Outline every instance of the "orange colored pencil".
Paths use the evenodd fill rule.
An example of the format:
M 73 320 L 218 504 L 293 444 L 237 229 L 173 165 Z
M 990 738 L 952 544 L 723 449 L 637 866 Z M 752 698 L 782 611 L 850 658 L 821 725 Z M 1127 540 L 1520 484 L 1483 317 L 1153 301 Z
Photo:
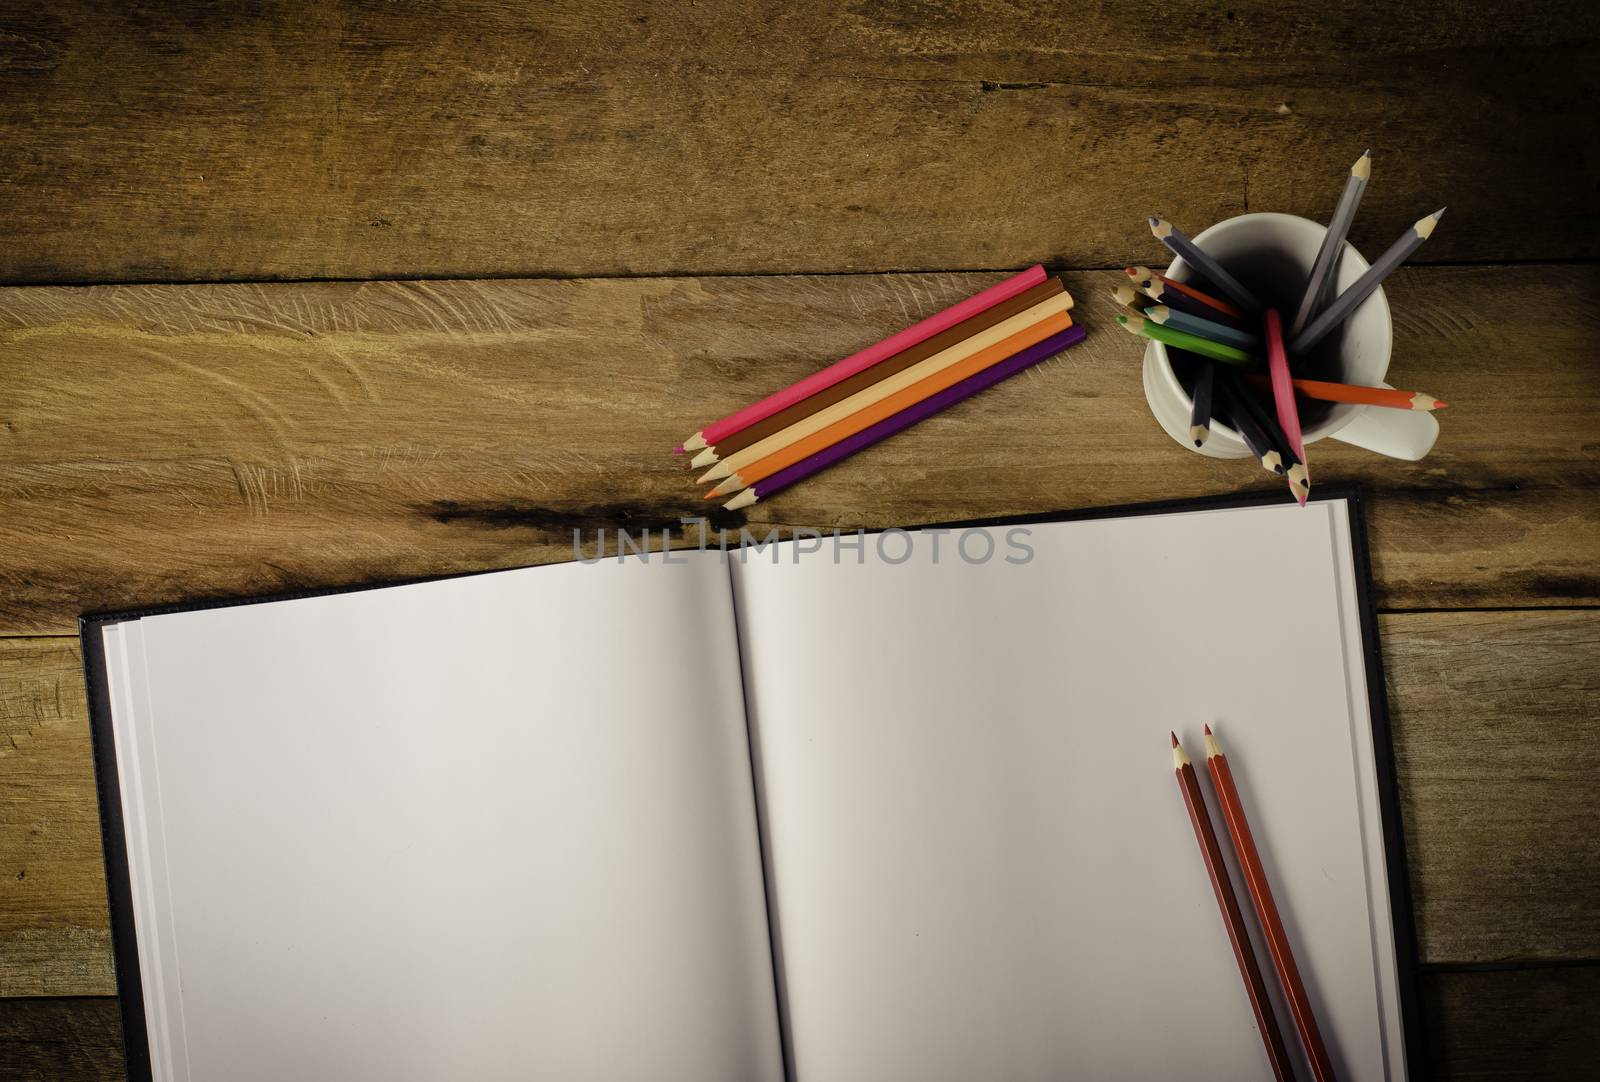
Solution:
M 1330 1082 L 1335 1078 L 1330 1058 L 1322 1038 L 1258 852 L 1226 757 L 1208 724 L 1205 729 L 1208 765 L 1218 797 L 1255 910 L 1262 928 L 1302 1044 L 1318 1082 Z
M 1279 1082 L 1295 1078 L 1287 1051 L 1249 937 L 1198 782 L 1194 768 L 1173 732 L 1171 738 L 1175 772 L 1215 895 L 1271 1066 Z
M 1448 404 L 1423 393 L 1304 379 L 1292 379 L 1292 387 L 1308 398 L 1321 401 L 1371 405 L 1389 408 L 1430 411 L 1445 408 Z M 1270 388 L 1270 378 L 1256 374 L 1251 374 L 1246 377 L 1261 388 Z
M 734 492 L 800 461 L 1000 362 L 1039 341 L 1073 326 L 1071 316 L 1065 311 L 1048 316 L 1021 331 L 952 365 L 737 470 L 706 494 L 704 498 L 711 499 Z
M 1231 303 L 1204 292 L 1184 282 L 1180 282 L 1142 266 L 1125 268 L 1125 273 L 1137 280 L 1148 278 L 1160 281 L 1169 287 L 1215 310 L 1230 316 L 1237 320 L 1248 319 L 1243 311 Z

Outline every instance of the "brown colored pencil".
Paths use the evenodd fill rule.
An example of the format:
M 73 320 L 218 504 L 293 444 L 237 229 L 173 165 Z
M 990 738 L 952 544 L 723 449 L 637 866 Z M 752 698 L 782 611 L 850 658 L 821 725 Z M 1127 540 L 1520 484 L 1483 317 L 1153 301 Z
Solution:
M 994 306 L 930 338 L 888 358 L 850 377 L 813 394 L 765 419 L 740 430 L 711 445 L 714 456 L 695 459 L 696 463 L 708 465 L 756 443 L 812 415 L 983 331 L 1063 291 L 1065 287 L 1059 278 L 1050 278 L 1015 297 Z
M 1292 379 L 1293 390 L 1309 398 L 1321 401 L 1370 405 L 1399 409 L 1429 411 L 1446 408 L 1447 403 L 1425 394 L 1407 391 L 1304 379 Z M 1259 387 L 1271 388 L 1267 377 L 1252 374 L 1246 378 Z
M 1227 760 L 1208 724 L 1205 729 L 1208 766 L 1247 886 L 1302 1044 L 1318 1082 L 1331 1082 L 1334 1077 L 1332 1065 L 1295 960 Z
M 1175 773 L 1211 882 L 1270 1063 L 1278 1082 L 1294 1078 L 1287 1050 L 1269 999 L 1265 983 L 1254 953 L 1244 919 L 1233 890 L 1193 767 L 1174 732 L 1171 737 Z

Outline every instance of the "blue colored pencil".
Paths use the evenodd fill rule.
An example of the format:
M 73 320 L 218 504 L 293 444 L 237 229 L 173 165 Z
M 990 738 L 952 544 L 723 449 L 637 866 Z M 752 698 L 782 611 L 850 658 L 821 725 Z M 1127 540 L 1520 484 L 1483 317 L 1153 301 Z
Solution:
M 1141 314 L 1155 322 L 1211 340 L 1249 351 L 1261 352 L 1263 340 L 1257 335 L 1163 305 L 1158 305 L 1144 310 Z

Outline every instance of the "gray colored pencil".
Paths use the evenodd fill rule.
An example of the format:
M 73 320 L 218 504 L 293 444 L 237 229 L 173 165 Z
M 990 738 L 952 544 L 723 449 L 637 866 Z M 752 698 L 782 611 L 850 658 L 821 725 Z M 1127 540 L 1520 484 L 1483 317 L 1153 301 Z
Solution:
M 1215 376 L 1215 362 L 1202 358 L 1197 358 L 1198 366 L 1192 399 L 1191 422 L 1189 437 L 1197 448 L 1203 446 L 1209 436 L 1212 417 Z
M 1371 153 L 1369 148 L 1355 162 L 1340 197 L 1315 260 L 1306 288 L 1290 327 L 1289 335 L 1291 339 L 1302 331 L 1326 298 L 1333 284 L 1339 255 L 1371 174 Z
M 1311 348 L 1344 320 L 1363 301 L 1417 248 L 1431 235 L 1445 209 L 1441 209 L 1415 223 L 1354 283 L 1341 294 L 1289 343 L 1289 352 L 1299 354 Z
M 1195 272 L 1208 280 L 1241 307 L 1252 313 L 1263 312 L 1263 305 L 1235 278 L 1168 221 L 1151 215 L 1148 219 L 1153 235 L 1192 267 Z
M 1227 380 L 1222 380 L 1215 389 L 1217 397 L 1226 410 L 1233 426 L 1251 451 L 1267 471 L 1280 475 L 1285 473 L 1282 457 L 1262 428 L 1258 425 L 1251 414 L 1235 396 L 1239 393 Z

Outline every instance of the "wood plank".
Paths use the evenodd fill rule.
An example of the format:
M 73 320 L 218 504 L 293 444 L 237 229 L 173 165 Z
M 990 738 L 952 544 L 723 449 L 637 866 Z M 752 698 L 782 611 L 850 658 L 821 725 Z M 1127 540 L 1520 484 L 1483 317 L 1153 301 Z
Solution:
M 711 419 L 982 287 L 996 275 L 925 275 L 0 289 L 0 345 L 8 370 L 0 428 L 0 633 L 71 633 L 81 612 L 570 559 L 575 528 L 591 546 L 599 526 L 664 529 L 708 508 L 667 449 Z M 1394 463 L 1328 441 L 1315 448 L 1317 480 L 1362 480 L 1373 492 L 1372 531 L 1380 604 L 1397 608 L 1540 605 L 1600 602 L 1596 434 L 1600 424 L 1600 267 L 1404 269 L 1391 283 L 1397 323 L 1393 381 L 1447 398 L 1439 447 L 1423 464 Z M 1071 352 L 748 512 L 716 513 L 719 526 L 870 527 L 1277 487 L 1258 467 L 1182 453 L 1152 421 L 1141 395 L 1138 343 L 1110 325 L 1112 271 L 1068 275 L 1090 338 Z
M 1600 611 L 1397 614 L 1381 620 L 1422 960 L 1450 964 L 1502 960 L 1600 958 L 1600 844 L 1592 831 L 1600 800 L 1592 780 L 1600 771 L 1600 752 L 1592 738 L 1600 718 Z M 88 730 L 74 639 L 0 639 L 0 715 L 6 727 L 0 746 L 0 917 L 0 995 L 94 995 L 114 992 Z
M 80 655 L 75 639 L 43 639 L 0 639 L 0 996 L 105 995 L 115 992 L 97 803 Z
M 1385 617 L 1380 630 L 1390 691 L 1397 768 L 1403 791 L 1415 910 L 1428 961 L 1469 962 L 1600 957 L 1600 837 L 1595 830 L 1600 802 L 1600 611 L 1537 613 L 1436 613 Z
M 126 1078 L 119 1007 L 116 998 L 46 998 L 0 1000 L 0 1076 L 12 1082 L 120 1082 Z
M 1593 1035 L 1600 1023 L 1600 966 L 1586 966 L 1486 972 L 1435 971 L 1424 975 L 1422 986 L 1429 1076 L 1438 1079 L 1510 1082 L 1564 1082 L 1594 1075 Z
M 1592 1074 L 1592 1034 L 1600 1023 L 1600 967 L 1585 966 L 1485 972 L 1429 971 L 1422 978 L 1426 1071 L 1418 1076 L 1443 1080 L 1493 1080 L 1497 1082 L 1564 1082 Z M 82 1082 L 112 1081 L 123 1077 L 120 1019 L 115 998 L 0 1000 L 0 1076 L 20 1082 L 50 1082 L 67 1077 Z
M 1370 142 L 1378 165 L 1352 239 L 1370 253 L 1441 202 L 1452 212 L 1420 258 L 1443 261 L 1591 257 L 1600 254 L 1600 233 L 1572 225 L 1588 218 L 1600 147 L 1584 138 L 1600 76 L 1600 10 L 1588 5 L 1457 0 L 1425 9 L 1342 0 L 1252 0 L 1134 20 L 1112 8 L 979 2 L 916 7 L 708 0 L 663 11 L 644 0 L 609 5 L 487 2 L 210 5 L 189 0 L 152 6 L 54 0 L 6 5 L 0 31 L 0 281 L 30 282 L 707 273 L 986 268 L 1043 260 L 1090 268 L 1156 258 L 1142 216 L 1160 212 L 1191 229 L 1253 207 L 1326 218 L 1350 161 Z

